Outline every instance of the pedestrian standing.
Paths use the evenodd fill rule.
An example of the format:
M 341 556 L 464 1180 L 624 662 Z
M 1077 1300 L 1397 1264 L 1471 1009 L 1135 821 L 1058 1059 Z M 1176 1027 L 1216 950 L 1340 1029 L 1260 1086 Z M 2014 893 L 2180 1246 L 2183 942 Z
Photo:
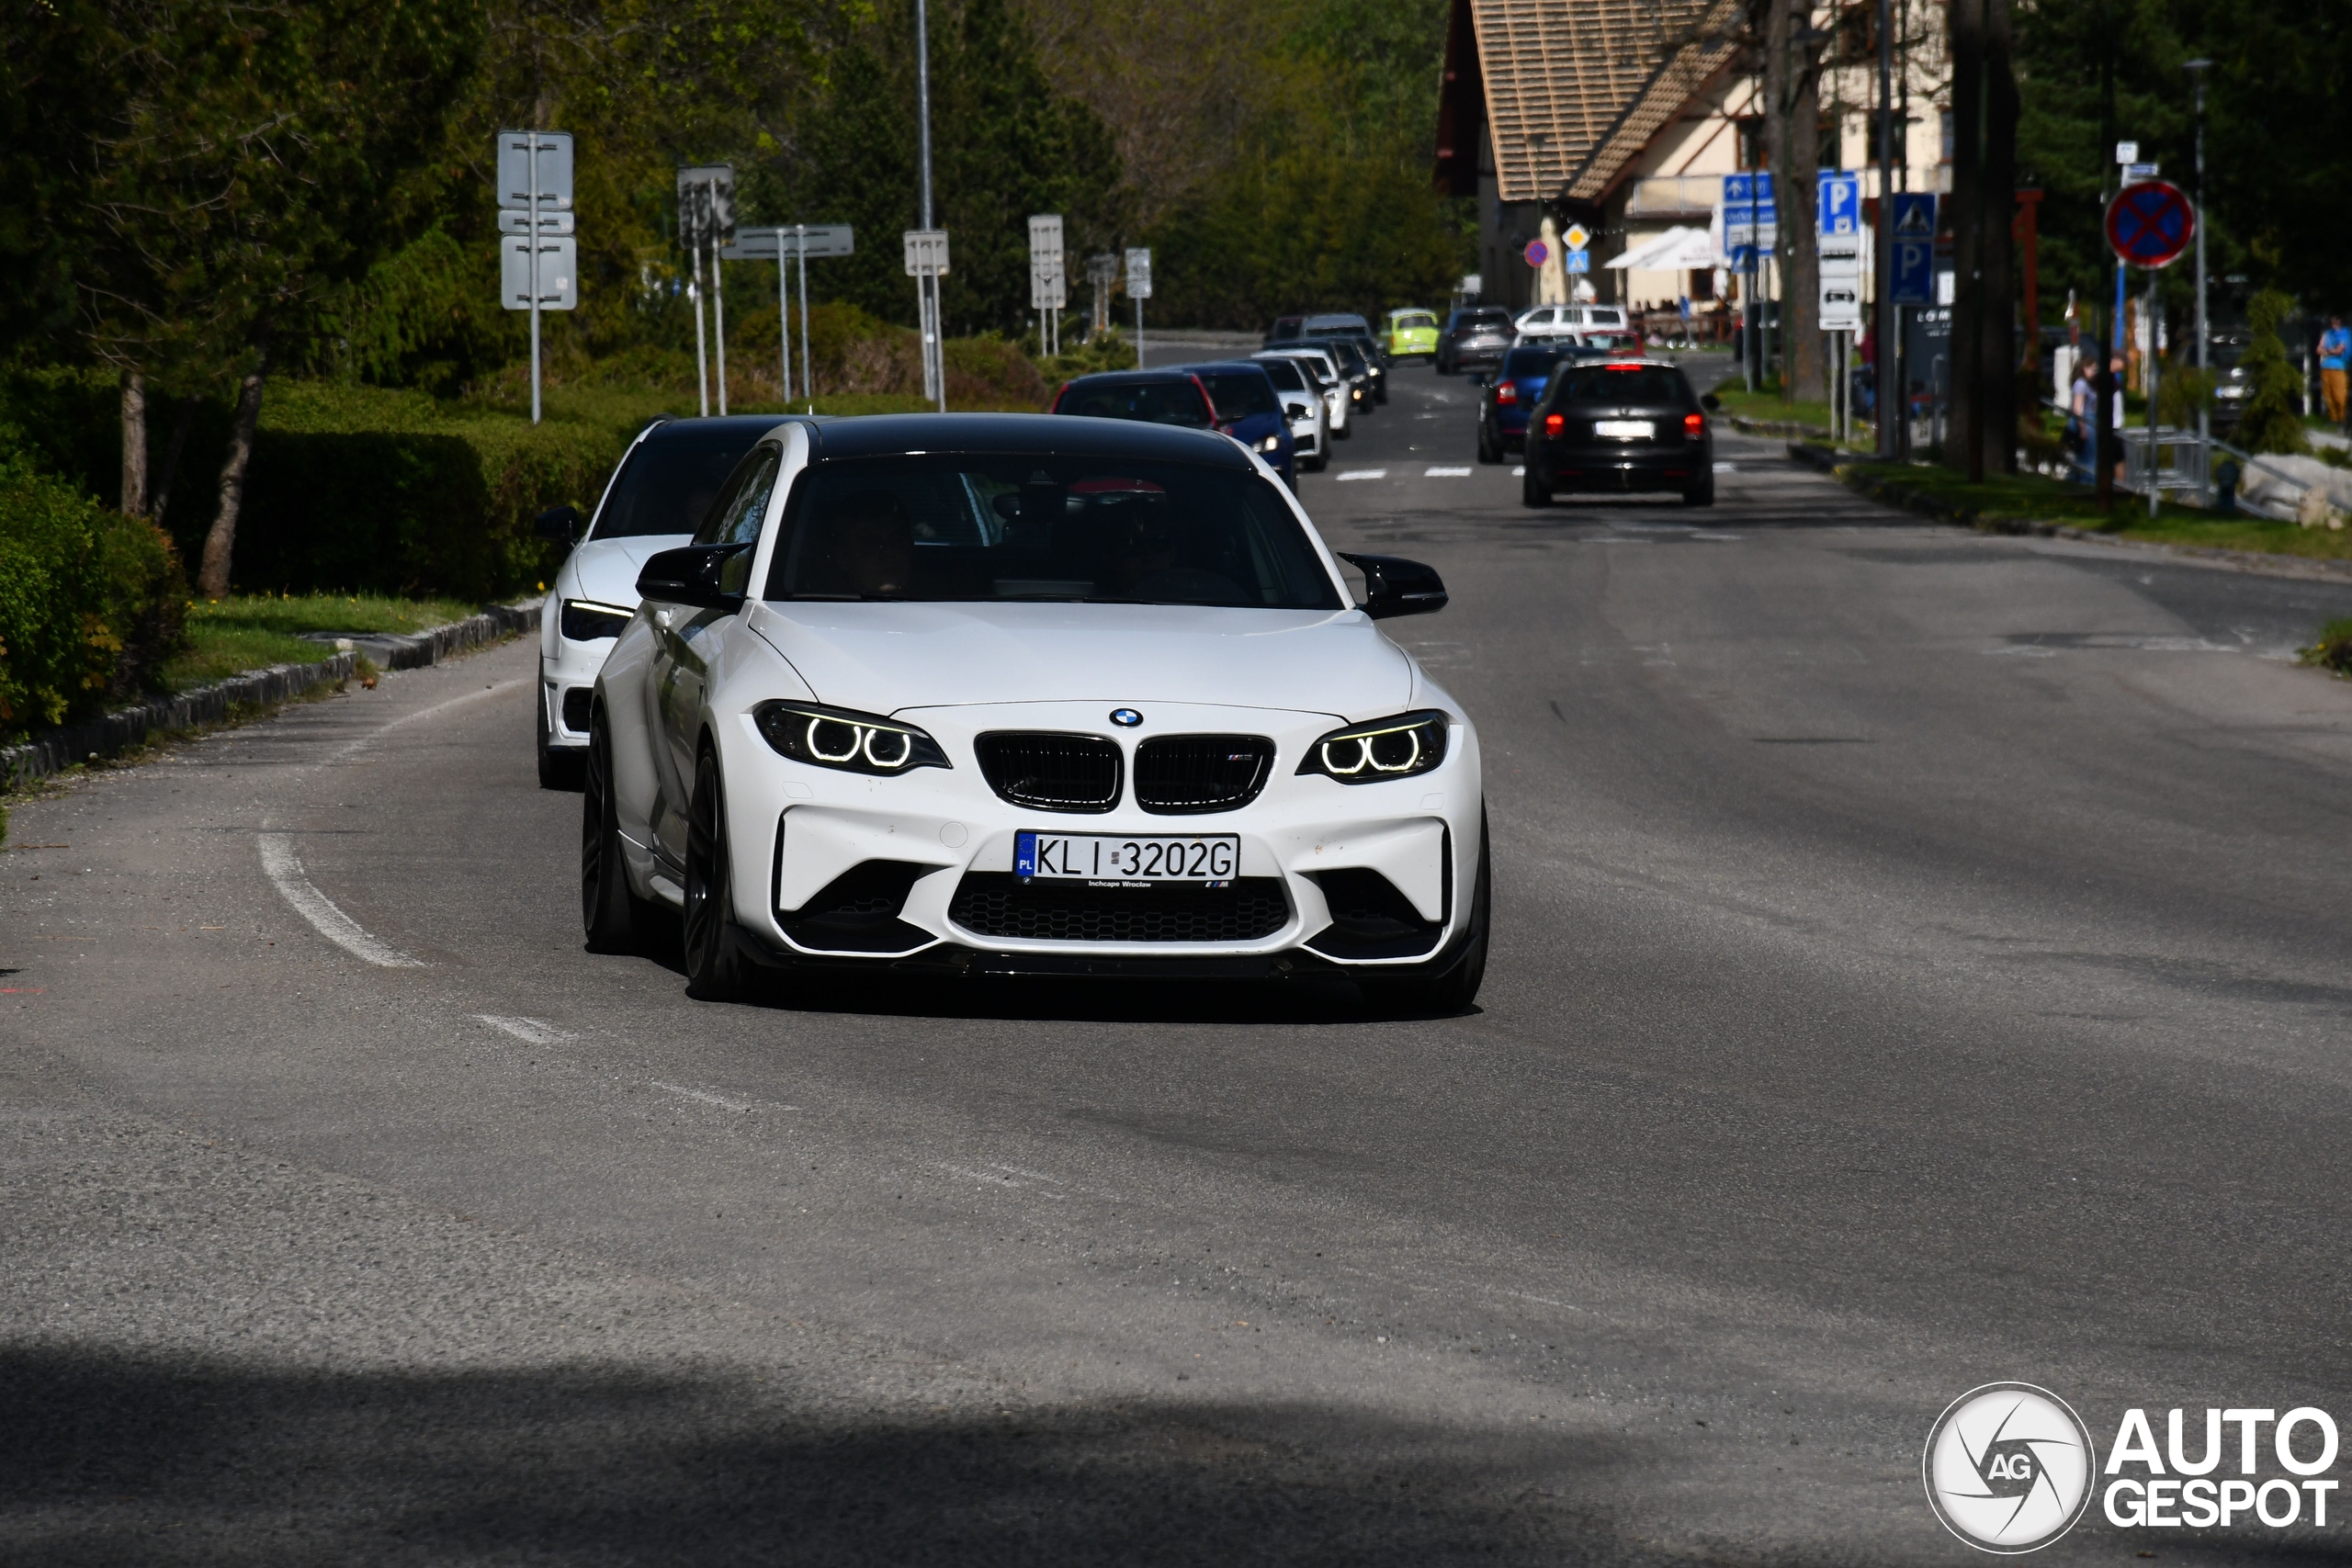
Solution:
M 2352 369 L 2352 332 L 2347 332 L 2342 314 L 2331 315 L 2329 328 L 2320 336 L 2319 348 L 2323 396 L 2328 421 L 2341 427 L 2346 424 L 2347 371 Z

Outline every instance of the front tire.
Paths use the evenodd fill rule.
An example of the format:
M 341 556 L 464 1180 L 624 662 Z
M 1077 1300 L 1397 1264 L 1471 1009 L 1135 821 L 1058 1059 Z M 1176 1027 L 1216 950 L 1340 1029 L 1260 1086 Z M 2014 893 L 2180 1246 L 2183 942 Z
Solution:
M 1432 962 L 1431 971 L 1359 981 L 1366 1000 L 1385 1015 L 1413 1017 L 1452 1017 L 1470 1009 L 1481 987 L 1488 952 L 1491 907 L 1490 856 L 1485 811 L 1482 805 L 1478 862 L 1464 936 L 1453 952 Z
M 594 711 L 582 789 L 582 898 L 586 946 L 594 953 L 615 953 L 635 951 L 642 933 L 641 901 L 631 892 L 620 846 L 609 729 L 601 703 Z
M 688 995 L 699 1000 L 728 1001 L 740 1000 L 750 989 L 750 967 L 741 953 L 731 890 L 731 861 L 723 784 L 716 752 L 706 745 L 698 763 L 689 815 L 684 887 L 684 949 Z

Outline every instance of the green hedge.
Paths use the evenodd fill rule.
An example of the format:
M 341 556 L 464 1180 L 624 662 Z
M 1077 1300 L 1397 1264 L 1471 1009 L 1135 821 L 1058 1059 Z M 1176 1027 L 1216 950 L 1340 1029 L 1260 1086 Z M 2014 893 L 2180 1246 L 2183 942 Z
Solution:
M 106 509 L 77 488 L 44 474 L 21 452 L 0 453 L 0 737 L 14 737 L 31 727 L 63 722 L 99 708 L 109 697 L 136 694 L 182 642 L 187 591 L 177 555 L 160 529 Z

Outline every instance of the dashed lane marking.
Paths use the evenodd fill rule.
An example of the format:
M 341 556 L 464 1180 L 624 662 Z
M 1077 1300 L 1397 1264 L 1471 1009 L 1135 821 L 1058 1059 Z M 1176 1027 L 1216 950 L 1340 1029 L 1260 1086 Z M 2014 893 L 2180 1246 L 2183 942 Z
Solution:
M 1470 467 L 1451 467 L 1432 466 L 1426 469 L 1425 478 L 1451 478 L 1470 476 L 1473 470 Z
M 1354 469 L 1344 471 L 1336 477 L 1340 481 L 1382 479 L 1386 477 L 1387 471 L 1385 468 Z
M 548 1021 L 526 1017 L 500 1015 L 474 1015 L 477 1021 L 530 1044 L 549 1045 L 571 1041 L 577 1038 L 576 1034 L 558 1029 Z
M 377 966 L 392 968 L 425 966 L 420 962 L 370 935 L 308 880 L 288 834 L 266 832 L 258 835 L 262 867 L 287 902 L 325 938 L 356 957 Z

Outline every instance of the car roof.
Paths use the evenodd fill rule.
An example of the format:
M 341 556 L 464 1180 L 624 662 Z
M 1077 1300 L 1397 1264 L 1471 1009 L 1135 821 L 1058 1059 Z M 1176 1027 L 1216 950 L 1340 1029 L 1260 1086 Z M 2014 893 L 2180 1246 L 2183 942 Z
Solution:
M 1176 367 L 1187 373 L 1251 371 L 1261 375 L 1265 374 L 1259 363 L 1251 358 L 1239 360 L 1204 362 Z
M 706 417 L 687 417 L 662 415 L 647 427 L 641 438 L 648 443 L 715 434 L 740 434 L 746 447 L 762 434 L 784 423 L 810 423 L 808 415 L 738 415 Z
M 819 460 L 917 454 L 1036 454 L 1191 463 L 1240 469 L 1250 468 L 1250 455 L 1231 440 L 1214 433 L 1126 420 L 1021 413 L 921 413 L 869 416 L 827 423 L 810 430 L 812 456 Z
M 1115 386 L 1178 383 L 1189 379 L 1195 367 L 1183 367 L 1123 370 L 1091 373 L 1073 378 L 1068 382 L 1069 386 Z

